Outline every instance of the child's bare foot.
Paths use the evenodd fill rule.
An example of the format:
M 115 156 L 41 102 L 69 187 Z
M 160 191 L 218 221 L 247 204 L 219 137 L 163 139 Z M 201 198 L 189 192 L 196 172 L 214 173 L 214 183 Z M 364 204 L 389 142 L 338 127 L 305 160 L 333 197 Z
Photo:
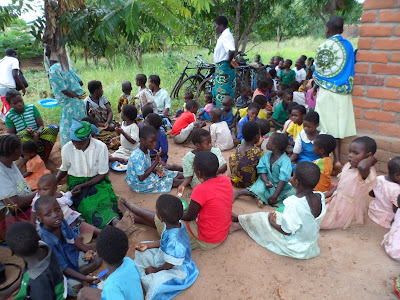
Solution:
M 249 195 L 251 194 L 247 191 L 249 190 L 243 189 L 241 190 L 235 191 L 233 195 L 233 202 L 239 197 L 243 195 Z
M 119 210 L 123 213 L 121 214 L 125 214 L 125 212 L 129 212 L 131 211 L 127 208 L 126 203 L 126 201 L 128 201 L 126 198 L 122 197 L 120 197 L 118 201 L 118 206 Z
M 257 205 L 259 208 L 263 208 L 264 204 L 265 203 L 260 200 L 256 199 L 257 203 Z
M 122 218 L 115 227 L 119 228 L 120 229 L 126 233 L 128 235 L 132 233 L 132 232 L 136 230 L 134 227 L 134 217 L 132 213 L 128 211 L 126 211 L 123 216 Z
M 232 233 L 239 230 L 243 229 L 239 222 L 232 222 L 230 228 L 229 233 Z

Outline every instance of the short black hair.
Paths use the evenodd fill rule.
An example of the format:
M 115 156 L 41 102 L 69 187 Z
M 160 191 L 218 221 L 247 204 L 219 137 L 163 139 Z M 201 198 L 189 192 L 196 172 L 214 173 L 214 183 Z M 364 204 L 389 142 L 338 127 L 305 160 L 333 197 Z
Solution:
M 123 104 L 122 110 L 123 114 L 130 120 L 133 121 L 135 121 L 137 117 L 137 109 L 135 105 L 125 104 L 124 106 Z
M 393 177 L 396 174 L 400 174 L 400 156 L 398 156 L 396 157 L 391 159 L 388 163 L 388 168 L 389 176 Z
M 217 25 L 222 25 L 226 27 L 228 26 L 228 19 L 224 16 L 219 16 L 214 19 L 214 23 L 219 24 Z
M 299 59 L 304 61 L 307 60 L 307 56 L 305 55 L 301 55 Z
M 6 233 L 6 243 L 15 254 L 19 256 L 23 256 L 27 257 L 31 256 L 36 253 L 39 247 L 39 242 L 40 238 L 38 234 L 34 225 L 28 222 L 16 222 L 10 226 Z
M 57 199 L 55 197 L 51 196 L 40 196 L 36 201 L 34 205 L 34 207 L 37 213 L 39 213 L 41 210 L 43 205 L 51 203 L 57 202 Z
M 149 78 L 149 82 L 151 82 L 156 85 L 159 86 L 160 86 L 160 77 L 157 75 L 150 75 Z
M 191 140 L 194 145 L 199 144 L 203 142 L 203 139 L 207 138 L 211 135 L 210 134 L 207 130 L 200 128 L 192 131 Z
M 144 85 L 146 84 L 147 80 L 147 78 L 145 74 L 137 74 L 135 78 L 136 81 Z
M 122 83 L 122 89 L 128 88 L 132 86 L 131 82 L 129 81 L 125 81 L 123 82 Z
M 302 105 L 298 104 L 292 108 L 292 112 L 294 110 L 300 111 L 299 112 L 304 115 L 306 114 L 306 108 Z
M 6 48 L 5 55 L 8 56 L 12 56 L 17 54 L 17 53 L 14 49 L 10 48 L 8 48 L 7 50 Z
M 336 141 L 334 137 L 328 134 L 319 134 L 314 140 L 314 145 L 316 145 L 324 150 L 326 154 L 329 154 L 335 150 L 336 146 Z
M 267 97 L 263 95 L 257 95 L 256 97 L 255 95 L 253 102 L 259 104 L 260 106 L 260 107 L 266 104 L 267 102 Z
M 281 133 L 273 133 L 270 138 L 272 143 L 276 146 L 279 151 L 284 152 L 288 145 L 288 140 L 287 136 Z
M 159 129 L 162 125 L 163 124 L 162 119 L 159 114 L 153 113 L 151 113 L 147 115 L 145 120 L 154 128 L 158 131 Z
M 154 108 L 149 105 L 145 105 L 147 106 L 142 107 L 142 118 L 144 119 L 146 118 L 148 114 L 153 113 L 154 110 L 152 109 Z
M 1 135 L 0 138 L 0 156 L 8 157 L 12 155 L 18 148 L 21 148 L 21 142 L 17 135 L 13 134 L 9 134 L 7 135 Z
M 50 182 L 56 186 L 57 184 L 57 180 L 56 175 L 52 174 L 46 174 L 42 176 L 41 176 L 39 180 L 38 179 L 38 184 L 40 184 L 44 182 Z
M 288 104 L 287 111 L 290 115 L 291 113 L 292 109 L 298 105 L 296 102 L 292 102 Z
M 292 89 L 288 88 L 290 89 L 286 89 L 282 91 L 282 96 L 292 96 L 293 98 L 293 93 Z
M 367 136 L 361 136 L 363 137 L 359 137 L 353 140 L 352 143 L 354 143 L 363 144 L 367 153 L 372 152 L 370 153 L 375 154 L 377 149 L 377 145 L 374 139 L 371 138 Z
M 316 125 L 317 124 L 319 124 L 320 118 L 319 119 L 319 114 L 315 111 L 309 111 L 304 118 L 303 121 L 306 121 L 312 123 Z
M 270 76 L 273 78 L 275 78 L 277 74 L 276 70 L 273 68 L 272 67 L 269 71 Z
M 211 111 L 210 110 L 210 115 L 213 116 L 214 116 L 218 119 L 221 119 L 222 115 L 222 113 L 223 113 L 221 108 L 219 107 L 213 107 Z
M 267 88 L 269 86 L 273 85 L 273 80 L 271 78 L 267 78 L 258 82 L 257 87 L 261 89 L 262 88 Z
M 319 167 L 315 164 L 311 162 L 306 161 L 302 161 L 302 162 L 297 163 L 294 173 L 295 177 L 300 184 L 305 188 L 314 189 L 315 187 L 318 183 L 320 179 L 320 171 Z
M 260 134 L 260 129 L 258 123 L 254 121 L 251 121 L 247 122 L 243 125 L 242 130 L 243 139 L 248 142 L 251 142 L 256 136 Z
M 287 84 L 280 84 L 279 88 L 280 86 L 280 90 L 284 91 L 285 90 L 290 89 L 290 86 Z
M 33 140 L 26 140 L 22 145 L 22 150 L 23 152 L 32 153 L 37 153 L 39 148 L 38 144 Z
M 94 92 L 102 87 L 102 83 L 99 81 L 97 80 L 93 80 L 88 82 L 88 89 L 91 94 L 94 93 Z
M 199 151 L 195 156 L 194 161 L 194 165 L 197 169 L 198 171 L 202 172 L 205 176 L 209 177 L 216 176 L 219 166 L 219 162 L 217 156 L 213 153 L 209 151 Z
M 120 229 L 114 226 L 108 225 L 101 230 L 97 238 L 96 249 L 102 259 L 103 258 L 106 263 L 111 264 L 121 263 L 129 249 L 129 243 L 127 235 Z
M 258 110 L 258 111 L 260 110 L 260 106 L 259 104 L 255 102 L 251 102 L 248 107 L 248 111 L 253 110 Z
M 165 222 L 171 224 L 175 224 L 179 222 L 183 215 L 183 208 L 182 203 L 179 198 L 176 197 L 172 195 L 167 194 L 163 194 L 158 197 L 158 198 L 156 202 L 156 208 L 159 215 L 163 218 Z
M 243 93 L 245 91 L 250 91 L 251 93 L 251 87 L 248 85 L 246 84 L 242 86 L 241 89 L 241 93 Z
M 185 92 L 184 97 L 184 98 L 188 97 L 190 99 L 194 99 L 194 97 L 193 93 L 189 90 Z
M 145 125 L 139 129 L 139 138 L 147 139 L 148 138 L 151 136 L 156 135 L 158 135 L 158 132 L 153 127 Z
M 268 120 L 259 118 L 259 119 L 256 120 L 256 122 L 258 125 L 260 129 L 260 134 L 263 136 L 268 133 L 269 133 L 270 129 L 270 121 Z
M 11 104 L 11 100 L 16 97 L 21 96 L 21 93 L 15 89 L 13 89 L 9 90 L 6 94 L 6 101 L 10 106 Z
M 343 33 L 344 19 L 338 16 L 332 16 L 328 22 L 327 23 L 326 27 L 332 31 L 332 33 L 336 34 L 340 34 Z
M 293 63 L 291 59 L 287 59 L 284 61 L 288 61 L 290 63 L 290 67 Z
M 196 102 L 193 100 L 188 100 L 186 103 L 186 108 L 188 111 L 192 109 L 193 108 L 198 108 L 198 106 L 197 102 Z
M 298 91 L 300 86 L 299 82 L 295 80 L 293 81 L 289 84 L 289 86 L 292 90 L 293 91 Z

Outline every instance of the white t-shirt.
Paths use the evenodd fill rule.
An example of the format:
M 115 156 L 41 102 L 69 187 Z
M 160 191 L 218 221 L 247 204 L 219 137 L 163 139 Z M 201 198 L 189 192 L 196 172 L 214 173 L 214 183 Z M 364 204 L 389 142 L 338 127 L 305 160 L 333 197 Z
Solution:
M 15 88 L 16 88 L 16 84 L 14 79 L 12 75 L 12 70 L 16 69 L 19 70 L 19 63 L 18 59 L 14 57 L 6 56 L 0 62 L 0 87 Z
M 161 113 L 166 109 L 168 108 L 171 109 L 171 100 L 169 95 L 167 91 L 166 90 L 161 88 L 154 96 L 154 100 L 157 106 L 158 112 Z
M 212 146 L 218 148 L 222 151 L 228 150 L 233 148 L 235 146 L 234 145 L 230 129 L 225 121 L 221 121 L 221 122 L 211 124 L 210 127 L 210 132 L 211 136 Z
M 120 135 L 120 139 L 121 147 L 130 151 L 139 147 L 139 140 L 140 142 L 139 135 L 139 129 L 137 124 L 133 123 L 129 125 L 124 125 L 124 123 L 122 123 L 121 127 L 132 139 L 136 141 L 137 142 L 133 144 L 128 141 L 123 134 Z
M 293 92 L 293 102 L 295 102 L 300 105 L 302 105 L 306 108 L 308 108 L 308 106 L 306 104 L 305 93 L 303 92 Z
M 232 34 L 229 29 L 230 28 L 226 28 L 221 34 L 217 41 L 214 52 L 214 63 L 219 63 L 219 62 L 228 60 L 229 56 L 229 51 L 234 51 L 235 49 L 234 39 Z
M 291 70 L 294 70 L 296 73 L 296 81 L 298 81 L 300 83 L 306 79 L 306 71 L 302 68 L 299 70 L 298 71 L 296 67 Z

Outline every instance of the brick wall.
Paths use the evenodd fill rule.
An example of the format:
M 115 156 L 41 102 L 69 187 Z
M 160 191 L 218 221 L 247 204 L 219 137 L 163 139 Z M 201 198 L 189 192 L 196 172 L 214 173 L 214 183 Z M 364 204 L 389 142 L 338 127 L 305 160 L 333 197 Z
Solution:
M 400 155 L 400 0 L 365 0 L 363 7 L 364 11 L 361 18 L 360 35 L 358 45 L 357 62 L 355 66 L 353 101 L 358 136 L 367 135 L 375 139 L 378 145 L 377 157 L 379 161 L 377 169 L 383 172 L 387 172 L 386 165 L 390 158 Z M 342 160 L 346 160 L 348 144 L 351 139 L 346 139 L 343 144 L 342 151 Z

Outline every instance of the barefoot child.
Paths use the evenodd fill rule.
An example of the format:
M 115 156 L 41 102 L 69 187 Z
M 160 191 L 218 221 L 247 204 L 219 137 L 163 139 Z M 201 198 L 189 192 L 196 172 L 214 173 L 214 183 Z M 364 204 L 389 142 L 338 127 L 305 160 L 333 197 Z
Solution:
M 165 166 L 167 162 L 168 158 L 168 139 L 166 134 L 162 131 L 160 129 L 163 123 L 162 119 L 159 114 L 150 113 L 150 114 L 146 116 L 145 123 L 148 126 L 150 126 L 154 128 L 157 132 L 158 133 L 157 142 L 155 149 L 151 150 L 150 153 L 151 158 L 154 159 L 156 155 L 156 152 L 158 152 L 160 157 L 160 163 Z
M 286 59 L 283 64 L 283 69 L 278 72 L 277 74 L 279 79 L 282 84 L 287 84 L 289 85 L 296 77 L 296 73 L 294 70 L 290 69 L 292 62 L 290 59 Z
M 156 214 L 155 221 L 157 225 L 161 225 L 162 229 L 161 240 L 150 242 L 143 242 L 136 246 L 135 259 L 142 276 L 141 280 L 146 292 L 146 299 L 171 299 L 192 285 L 196 280 L 199 274 L 198 268 L 191 257 L 191 250 L 190 241 L 186 231 L 186 227 L 181 220 L 183 216 L 183 209 L 181 201 L 176 197 L 171 195 L 163 194 L 157 199 L 156 206 Z
M 292 122 L 288 128 L 285 133 L 287 136 L 289 135 L 293 138 L 289 139 L 289 144 L 294 146 L 294 142 L 299 134 L 303 129 L 303 121 L 304 117 L 306 114 L 306 108 L 302 105 L 297 105 L 292 108 L 290 117 L 292 120 Z
M 295 194 L 295 190 L 288 182 L 291 176 L 291 165 L 290 160 L 284 151 L 288 145 L 288 141 L 286 136 L 282 134 L 276 133 L 271 136 L 268 141 L 267 148 L 271 152 L 264 154 L 261 158 L 257 167 L 258 178 L 256 182 L 247 189 L 236 191 L 234 196 L 234 200 L 241 195 L 252 195 L 256 197 L 257 204 L 261 208 L 265 204 L 282 206 L 282 201 L 288 197 Z
M 232 216 L 233 221 L 240 222 L 231 224 L 234 230 L 243 228 L 249 235 L 254 240 L 263 247 L 277 254 L 300 259 L 308 259 L 316 257 L 321 253 L 318 245 L 319 233 L 319 226 L 321 219 L 325 212 L 325 196 L 320 192 L 314 192 L 313 190 L 319 180 L 320 174 L 318 167 L 310 162 L 302 162 L 297 165 L 291 182 L 296 190 L 296 194 L 289 197 L 284 200 L 284 208 L 283 212 L 272 212 L 274 213 L 260 212 L 246 215 Z
M 229 96 L 225 96 L 222 102 L 222 112 L 221 121 L 225 121 L 227 124 L 231 132 L 232 138 L 234 140 L 236 139 L 237 133 L 237 110 L 236 108 L 232 108 L 232 98 Z
M 158 113 L 158 110 L 154 100 L 154 98 L 150 89 L 146 87 L 147 78 L 145 74 L 137 74 L 135 78 L 136 84 L 139 88 L 139 92 L 135 97 L 136 100 L 137 98 L 142 112 L 143 107 L 148 106 L 152 107 L 154 113 Z
M 234 145 L 230 129 L 225 121 L 221 121 L 222 111 L 220 107 L 216 107 L 211 110 L 211 119 L 212 123 L 210 126 L 210 131 L 212 143 L 212 146 L 218 148 L 222 151 L 233 149 Z
M 194 160 L 195 156 L 198 152 L 205 151 L 209 151 L 213 153 L 217 156 L 218 160 L 217 169 L 217 174 L 223 174 L 227 171 L 227 166 L 226 162 L 218 148 L 212 147 L 210 134 L 207 130 L 203 129 L 198 129 L 193 132 L 192 138 L 192 142 L 195 146 L 194 150 L 190 151 L 184 156 L 182 160 L 183 174 L 185 178 L 183 182 L 178 188 L 178 193 L 183 194 L 184 190 L 190 183 L 192 189 L 200 183 L 200 181 L 194 169 Z
M 333 164 L 330 155 L 334 150 L 336 146 L 336 142 L 333 136 L 325 134 L 319 134 L 314 140 L 314 146 L 313 150 L 315 154 L 321 157 L 313 162 L 320 168 L 321 175 L 320 179 L 318 183 L 314 189 L 314 191 L 326 192 L 330 190 L 332 186 L 331 181 L 331 176 L 333 169 Z
M 122 109 L 123 106 L 128 104 L 131 105 L 135 105 L 135 100 L 133 96 L 132 94 L 131 96 L 132 86 L 130 81 L 124 81 L 122 84 L 122 89 L 123 93 L 118 100 L 118 113 L 121 113 Z
M 367 213 L 367 201 L 369 197 L 369 193 L 377 184 L 376 172 L 374 166 L 377 161 L 374 155 L 377 148 L 376 142 L 370 137 L 365 136 L 354 139 L 349 146 L 349 153 L 348 157 L 349 161 L 343 168 L 338 184 L 329 191 L 325 193 L 326 201 L 326 213 L 321 222 L 321 229 L 332 229 L 339 228 L 346 229 L 350 227 L 359 226 L 364 224 Z
M 386 234 L 385 235 L 383 240 L 381 244 L 383 244 L 386 252 L 390 257 L 398 261 L 400 261 L 400 210 L 398 209 L 397 209 L 395 214 L 393 223 L 391 224 L 390 231 Z M 396 200 L 396 204 L 392 204 L 394 209 L 394 207 L 398 208 L 400 204 L 400 195 L 399 193 Z
M 270 114 L 272 111 L 272 101 L 270 93 L 271 93 L 273 86 L 273 81 L 271 78 L 267 78 L 264 80 L 262 80 L 258 82 L 257 87 L 253 94 L 252 101 L 255 101 L 255 97 L 259 96 L 257 95 L 262 95 L 266 97 L 267 101 L 267 103 L 265 108 Z M 262 118 L 261 116 L 258 117 Z
M 241 89 L 241 95 L 236 99 L 235 104 L 235 108 L 237 109 L 241 109 L 245 108 L 250 104 L 252 100 L 251 95 L 251 90 L 250 86 L 246 85 L 243 85 Z
M 243 133 L 244 143 L 243 143 L 237 147 L 235 153 L 230 156 L 229 161 L 229 166 L 230 168 L 232 185 L 236 187 L 242 188 L 246 188 L 252 185 L 257 179 L 257 175 L 256 168 L 263 153 L 261 149 L 255 145 L 259 140 L 260 134 L 260 130 L 258 125 L 255 121 L 250 121 L 243 125 Z
M 24 158 L 28 160 L 26 163 L 26 172 L 23 176 L 33 192 L 38 189 L 38 182 L 41 177 L 46 174 L 51 174 L 51 171 L 47 169 L 46 165 L 42 159 L 38 154 L 38 145 L 34 140 L 29 140 L 23 143 L 22 147 Z
M 383 175 L 377 176 L 377 186 L 373 190 L 372 195 L 375 199 L 370 202 L 368 214 L 371 219 L 376 223 L 381 226 L 385 228 L 390 228 L 395 212 L 398 208 L 397 196 L 400 194 L 400 156 L 391 159 L 388 163 L 388 176 Z
M 198 116 L 202 119 L 207 121 L 211 121 L 211 118 L 210 113 L 213 108 L 212 99 L 212 95 L 208 93 L 207 92 L 204 96 L 204 100 L 206 104 L 204 108 L 200 108 Z
M 252 103 L 256 103 L 260 106 L 260 110 L 257 116 L 262 119 L 268 119 L 268 114 L 271 112 L 266 109 L 268 104 L 267 98 L 263 95 L 260 94 L 255 97 L 254 98 Z M 241 109 L 239 110 L 239 114 L 240 118 L 242 118 L 246 115 L 248 111 L 248 106 L 247 108 Z
M 194 96 L 192 92 L 191 91 L 187 91 L 184 95 L 184 104 L 181 110 L 180 108 L 176 113 L 175 118 L 177 118 L 182 115 L 181 114 L 187 110 L 186 108 L 186 104 L 189 100 L 193 100 L 194 98 Z
M 65 276 L 68 277 L 68 295 L 74 297 L 82 287 L 82 282 L 95 283 L 99 280 L 95 277 L 87 275 L 96 269 L 101 265 L 102 261 L 93 250 L 84 245 L 77 237 L 64 219 L 62 210 L 55 197 L 47 196 L 43 196 L 38 199 L 35 204 L 35 209 L 37 213 L 40 224 L 39 234 L 44 242 L 49 245 L 56 254 L 58 263 Z
M 247 110 L 247 115 L 240 119 L 240 120 L 238 123 L 238 128 L 239 132 L 238 133 L 237 138 L 239 141 L 243 139 L 242 130 L 244 124 L 250 121 L 254 121 L 258 120 L 257 114 L 258 116 L 260 109 L 259 103 L 252 102 L 248 107 Z
M 270 151 L 266 149 L 266 147 L 268 140 L 273 133 L 272 131 L 270 134 L 270 121 L 268 120 L 263 119 L 259 119 L 255 122 L 258 124 L 260 131 L 260 137 L 259 141 L 254 145 L 258 146 L 264 153 L 266 153 Z
M 153 127 L 145 126 L 140 129 L 139 135 L 140 141 L 139 148 L 133 150 L 128 163 L 127 175 L 125 179 L 132 191 L 139 193 L 169 193 L 172 187 L 178 187 L 183 182 L 182 175 L 175 171 L 170 171 L 163 168 L 156 168 L 158 165 L 160 160 L 160 156 L 158 152 L 156 153 L 153 164 L 151 161 L 150 154 L 150 150 L 155 149 L 157 142 L 157 132 Z
M 274 125 L 275 130 L 282 130 L 283 128 L 285 123 L 290 117 L 287 111 L 288 110 L 288 106 L 293 100 L 293 94 L 292 90 L 288 89 L 286 89 L 282 91 L 282 102 L 274 108 L 274 113 L 272 114 L 272 118 L 271 120 Z

